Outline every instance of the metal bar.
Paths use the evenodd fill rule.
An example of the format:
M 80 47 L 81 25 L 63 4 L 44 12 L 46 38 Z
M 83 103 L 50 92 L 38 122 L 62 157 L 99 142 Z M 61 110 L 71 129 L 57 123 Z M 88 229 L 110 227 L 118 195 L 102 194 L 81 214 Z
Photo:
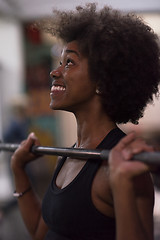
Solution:
M 72 157 L 80 159 L 98 159 L 107 160 L 109 156 L 109 150 L 98 150 L 100 149 L 92 150 L 88 149 L 70 148 L 58 148 L 43 146 L 34 146 L 31 148 L 31 152 L 35 154 L 42 155 L 52 155 L 61 156 Z M 143 162 L 150 165 L 160 166 L 160 152 L 142 152 L 144 153 L 136 154 L 133 158 L 133 160 L 135 160 Z M 19 146 L 19 144 L 1 143 L 0 144 L 0 151 L 7 151 L 14 152 Z
M 0 151 L 5 151 L 14 152 L 19 146 L 19 144 L 5 143 L 0 143 Z
M 81 159 L 90 159 L 88 158 L 97 159 L 101 159 L 105 158 L 105 161 L 108 157 L 109 151 L 105 150 L 97 150 L 99 149 L 94 150 L 75 148 L 60 148 L 44 147 L 38 146 L 40 147 L 33 146 L 32 148 L 32 152 L 35 153 L 51 155 L 64 156 L 69 157 L 73 157 Z M 105 154 L 102 154 L 102 151 L 105 151 Z

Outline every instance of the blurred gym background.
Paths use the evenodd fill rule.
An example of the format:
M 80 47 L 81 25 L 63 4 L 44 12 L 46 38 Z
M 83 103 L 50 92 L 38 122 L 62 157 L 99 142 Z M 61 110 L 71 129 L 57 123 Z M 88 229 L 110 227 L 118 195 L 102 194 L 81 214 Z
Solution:
M 50 71 L 56 66 L 59 60 L 60 45 L 56 39 L 45 33 L 37 30 L 33 27 L 33 22 L 45 17 L 52 15 L 52 8 L 63 9 L 73 9 L 76 5 L 83 4 L 90 1 L 80 0 L 0 0 L 0 139 L 5 142 L 19 142 L 26 138 L 29 132 L 34 131 L 39 138 L 43 146 L 56 146 L 69 147 L 75 142 L 76 136 L 76 125 L 75 120 L 72 114 L 61 111 L 51 111 L 49 107 L 50 98 L 49 94 L 50 92 L 51 80 L 49 76 Z M 11 153 L 1 151 L 0 156 L 0 240 L 31 240 L 24 226 L 18 209 L 16 200 L 12 196 L 14 186 L 10 169 L 10 161 Z M 114 8 L 119 9 L 125 12 L 132 12 L 136 13 L 143 18 L 146 23 L 160 36 L 160 0 L 99 0 L 97 1 L 99 8 L 106 4 Z M 132 130 L 136 131 L 138 135 L 142 136 L 157 145 L 160 145 L 160 99 L 155 99 L 154 104 L 147 107 L 143 118 L 138 125 L 128 124 L 119 126 L 127 133 Z M 41 199 L 51 178 L 54 167 L 56 161 L 56 157 L 46 156 L 30 164 L 27 170 L 31 177 L 34 187 L 38 193 Z M 155 207 L 154 211 L 155 233 L 155 240 L 160 239 L 160 178 L 154 174 L 155 194 Z

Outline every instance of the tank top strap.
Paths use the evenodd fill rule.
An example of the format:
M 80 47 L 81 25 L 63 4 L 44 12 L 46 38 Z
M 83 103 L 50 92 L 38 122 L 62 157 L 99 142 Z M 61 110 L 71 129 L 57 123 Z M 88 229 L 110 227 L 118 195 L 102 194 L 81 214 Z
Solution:
M 67 157 L 64 156 L 63 158 L 62 156 L 58 163 L 55 169 L 53 177 L 53 180 L 55 180 L 64 163 Z

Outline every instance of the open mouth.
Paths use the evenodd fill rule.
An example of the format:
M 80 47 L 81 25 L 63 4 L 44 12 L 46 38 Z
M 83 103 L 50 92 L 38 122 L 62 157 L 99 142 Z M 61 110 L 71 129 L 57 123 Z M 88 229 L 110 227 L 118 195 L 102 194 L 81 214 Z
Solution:
M 60 85 L 56 86 L 58 85 L 53 85 L 51 89 L 51 92 L 63 92 L 67 89 L 63 86 L 58 86 Z

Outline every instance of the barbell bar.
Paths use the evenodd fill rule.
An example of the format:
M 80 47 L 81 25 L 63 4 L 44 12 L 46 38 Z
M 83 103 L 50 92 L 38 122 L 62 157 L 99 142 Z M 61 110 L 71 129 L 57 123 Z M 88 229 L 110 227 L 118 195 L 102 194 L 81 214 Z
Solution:
M 109 156 L 109 150 L 105 150 L 95 149 L 95 150 L 79 148 L 65 148 L 55 147 L 41 146 L 37 146 L 33 145 L 31 149 L 31 152 L 38 155 L 49 155 L 62 156 L 75 158 L 80 159 L 98 159 L 107 160 Z M 144 163 L 160 167 L 160 152 L 156 151 L 158 152 L 144 152 L 134 155 L 133 160 L 137 160 Z M 7 143 L 0 143 L 0 151 L 5 151 L 14 152 L 20 146 L 19 144 Z

